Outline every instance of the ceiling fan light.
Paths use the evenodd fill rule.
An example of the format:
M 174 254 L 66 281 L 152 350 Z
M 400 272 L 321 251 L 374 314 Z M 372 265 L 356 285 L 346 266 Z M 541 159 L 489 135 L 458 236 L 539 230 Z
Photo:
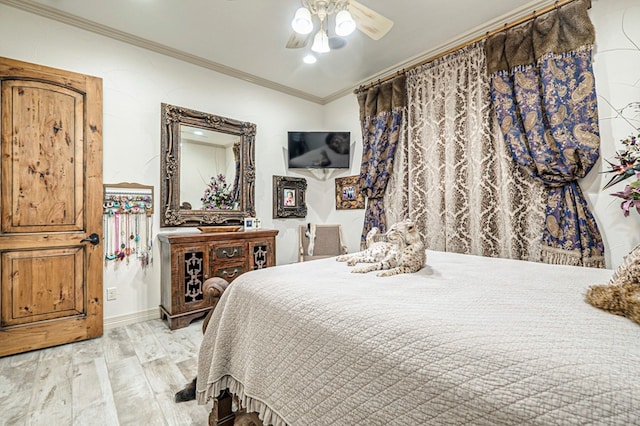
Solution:
M 292 28 L 299 34 L 309 34 L 313 29 L 313 23 L 311 19 L 311 15 L 309 10 L 304 7 L 300 7 L 296 12 L 291 24 Z
M 346 36 L 352 33 L 356 28 L 356 24 L 348 10 L 340 10 L 336 15 L 336 24 L 335 31 L 338 36 Z
M 315 34 L 313 44 L 310 50 L 320 53 L 326 53 L 330 51 L 327 32 L 321 29 Z

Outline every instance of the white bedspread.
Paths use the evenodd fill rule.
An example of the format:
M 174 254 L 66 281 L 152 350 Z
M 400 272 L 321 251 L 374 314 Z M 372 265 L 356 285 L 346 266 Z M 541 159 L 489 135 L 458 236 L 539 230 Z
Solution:
M 640 325 L 597 309 L 584 302 L 584 293 L 588 285 L 607 282 L 613 271 L 506 260 L 428 251 L 427 267 L 415 274 L 381 278 L 372 274 L 352 274 L 349 267 L 333 258 L 249 272 L 234 281 L 216 308 L 200 351 L 198 375 L 198 399 L 202 404 L 228 386 L 253 411 L 258 411 L 266 423 L 298 425 L 521 425 L 640 424 Z

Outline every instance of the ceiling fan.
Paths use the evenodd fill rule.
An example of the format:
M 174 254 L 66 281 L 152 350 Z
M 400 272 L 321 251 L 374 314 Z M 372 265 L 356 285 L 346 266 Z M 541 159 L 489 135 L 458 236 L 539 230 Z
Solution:
M 341 38 L 351 33 L 356 28 L 374 40 L 378 40 L 388 33 L 393 25 L 393 21 L 354 0 L 301 0 L 302 6 L 296 12 L 291 24 L 294 30 L 285 47 L 292 49 L 305 47 L 314 28 L 314 23 L 312 19 L 315 16 L 319 22 L 319 28 L 313 38 L 312 50 L 319 53 L 324 53 L 343 46 L 347 43 Z M 335 33 L 337 37 L 328 37 L 328 17 L 335 14 Z

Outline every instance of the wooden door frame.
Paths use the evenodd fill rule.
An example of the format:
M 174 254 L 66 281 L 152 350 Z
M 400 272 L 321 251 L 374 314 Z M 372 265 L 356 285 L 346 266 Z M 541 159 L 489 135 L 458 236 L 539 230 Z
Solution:
M 39 325 L 36 331 L 30 330 L 28 326 L 17 326 L 4 329 L 0 328 L 0 356 L 101 336 L 103 332 L 103 299 L 102 200 L 103 183 L 102 160 L 102 120 L 103 108 L 102 79 L 96 77 L 6 58 L 0 56 L 0 80 L 20 79 L 45 82 L 70 89 L 87 96 L 84 103 L 83 143 L 84 221 L 81 232 L 71 232 L 65 236 L 42 233 L 18 234 L 5 234 L 0 232 L 0 252 L 7 251 L 18 242 L 24 249 L 43 247 L 56 247 L 56 243 L 60 244 L 67 243 L 72 239 L 79 242 L 93 233 L 99 234 L 101 243 L 97 245 L 84 244 L 84 254 L 87 267 L 83 273 L 86 291 L 84 295 L 85 317 L 47 321 Z M 79 321 L 84 321 L 84 331 L 71 330 L 78 326 Z M 12 132 L 1 129 L 3 138 Z M 100 202 L 92 201 L 99 196 Z M 15 343 L 14 339 L 20 339 L 20 343 Z M 10 341 L 13 348 L 7 348 Z

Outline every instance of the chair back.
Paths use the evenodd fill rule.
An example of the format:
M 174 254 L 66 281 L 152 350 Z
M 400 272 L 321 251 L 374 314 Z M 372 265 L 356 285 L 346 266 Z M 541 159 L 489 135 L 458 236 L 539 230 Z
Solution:
M 299 230 L 299 261 L 306 261 L 323 258 L 337 256 L 349 252 L 343 242 L 341 225 L 333 224 L 320 224 L 316 225 L 310 224 L 308 225 L 300 225 Z M 312 231 L 315 226 L 315 237 L 312 242 L 313 232 L 307 232 L 308 230 Z M 310 244 L 312 246 L 310 251 Z

